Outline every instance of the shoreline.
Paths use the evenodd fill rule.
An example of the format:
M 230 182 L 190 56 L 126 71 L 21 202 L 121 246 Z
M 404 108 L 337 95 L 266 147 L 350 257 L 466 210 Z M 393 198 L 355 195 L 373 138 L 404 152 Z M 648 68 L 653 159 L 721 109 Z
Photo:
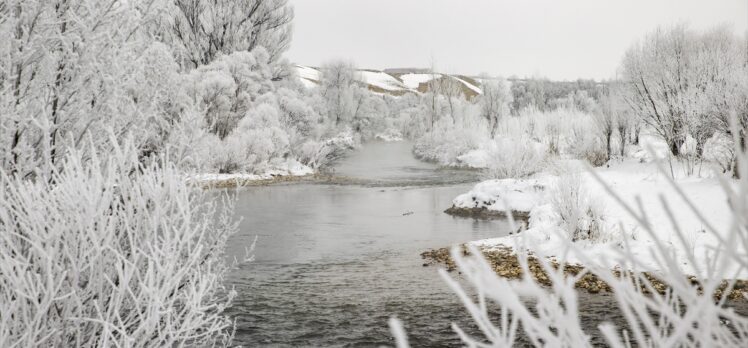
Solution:
M 452 216 L 470 218 L 474 218 L 484 220 L 492 220 L 507 219 L 508 215 L 506 211 L 494 210 L 489 209 L 485 206 L 481 207 L 474 207 L 470 208 L 460 207 L 453 205 L 443 212 Z M 527 222 L 530 216 L 530 212 L 526 211 L 511 210 L 511 215 L 515 221 Z
M 325 175 L 324 174 L 312 173 L 314 174 L 294 175 L 269 175 L 269 177 L 256 175 L 238 175 L 233 177 L 221 178 L 198 179 L 190 178 L 189 182 L 205 190 L 247 187 L 258 186 L 264 186 L 276 184 L 306 181 L 312 181 Z
M 478 248 L 497 276 L 511 280 L 518 280 L 522 278 L 523 272 L 516 255 L 510 247 L 502 246 L 489 249 Z M 420 254 L 424 262 L 423 267 L 438 265 L 444 266 L 447 271 L 451 272 L 457 269 L 456 265 L 450 253 L 450 248 L 439 248 L 425 251 Z M 576 289 L 585 291 L 590 294 L 600 294 L 613 293 L 613 289 L 595 274 L 587 272 L 574 284 Z M 535 281 L 542 285 L 550 287 L 552 283 L 535 255 L 528 255 L 528 267 Z M 733 288 L 726 296 L 730 301 L 739 302 L 748 301 L 748 280 L 739 279 L 735 281 Z M 669 287 L 657 277 L 648 272 L 641 272 L 659 294 L 665 294 Z M 574 277 L 587 271 L 583 265 L 566 263 L 564 267 L 564 275 Z M 713 295 L 715 300 L 719 300 L 723 296 L 729 280 L 722 280 L 719 287 Z M 700 292 L 701 288 L 696 277 L 690 275 L 688 279 L 691 284 L 698 285 Z M 470 255 L 464 243 L 459 246 L 464 256 Z M 550 260 L 551 264 L 556 270 L 561 266 L 555 260 Z M 617 269 L 610 270 L 616 277 L 620 277 L 621 271 Z M 649 290 L 642 285 L 642 293 L 649 294 Z

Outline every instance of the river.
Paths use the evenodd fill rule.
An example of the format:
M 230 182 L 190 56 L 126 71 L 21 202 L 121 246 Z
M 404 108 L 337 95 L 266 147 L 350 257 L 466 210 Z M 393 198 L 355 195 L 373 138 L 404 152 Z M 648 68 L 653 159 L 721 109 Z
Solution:
M 301 183 L 245 188 L 236 191 L 236 216 L 241 219 L 240 232 L 229 240 L 228 255 L 241 255 L 257 236 L 255 261 L 241 264 L 227 279 L 238 295 L 230 312 L 237 324 L 236 343 L 248 346 L 377 346 L 394 344 L 386 322 L 394 315 L 404 322 L 411 344 L 416 347 L 460 346 L 460 341 L 449 325 L 454 321 L 470 334 L 479 335 L 468 314 L 438 274 L 436 267 L 424 267 L 420 253 L 430 248 L 438 248 L 473 240 L 506 235 L 509 231 L 504 221 L 488 221 L 453 217 L 443 213 L 455 196 L 470 189 L 479 179 L 477 172 L 445 169 L 416 160 L 412 155 L 409 142 L 368 143 L 335 166 L 335 176 L 356 179 L 323 184 Z M 581 295 L 580 302 L 583 323 L 596 343 L 602 343 L 595 327 L 604 320 L 622 322 L 610 295 Z

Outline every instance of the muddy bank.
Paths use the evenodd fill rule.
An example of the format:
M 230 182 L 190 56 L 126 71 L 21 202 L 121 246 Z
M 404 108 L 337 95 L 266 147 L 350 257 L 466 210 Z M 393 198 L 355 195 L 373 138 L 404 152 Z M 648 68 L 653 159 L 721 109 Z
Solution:
M 497 274 L 502 277 L 510 279 L 519 279 L 524 275 L 517 257 L 510 248 L 498 248 L 500 249 L 482 250 L 483 255 Z M 568 264 L 563 266 L 564 273 L 569 276 L 583 275 L 575 284 L 575 288 L 592 293 L 612 293 L 612 288 L 606 283 L 594 274 L 586 273 L 584 266 Z M 421 255 L 426 262 L 424 266 L 439 264 L 444 265 L 449 272 L 455 270 L 456 266 L 450 254 L 450 248 L 441 248 L 425 251 Z M 528 268 L 534 279 L 540 284 L 551 287 L 551 281 L 536 257 L 528 256 Z M 737 280 L 731 291 L 727 295 L 728 299 L 734 301 L 745 301 L 748 294 L 748 280 Z M 649 281 L 653 289 L 663 295 L 668 289 L 668 285 L 649 273 L 644 272 L 643 276 Z M 714 294 L 716 300 L 723 296 L 728 285 L 728 281 L 723 281 Z M 695 277 L 688 277 L 691 284 L 696 285 L 701 289 L 699 282 Z M 463 244 L 461 247 L 463 255 L 469 255 L 469 252 Z M 621 270 L 611 270 L 616 277 L 621 277 Z M 553 260 L 551 263 L 555 270 L 561 266 Z M 651 291 L 642 285 L 642 291 L 647 294 Z
M 467 217 L 486 220 L 497 219 L 503 219 L 508 218 L 507 213 L 504 211 L 490 210 L 485 207 L 477 207 L 469 208 L 457 207 L 453 205 L 453 206 L 445 210 L 444 212 L 452 216 Z M 511 211 L 513 218 L 518 221 L 529 221 L 529 212 L 521 211 Z

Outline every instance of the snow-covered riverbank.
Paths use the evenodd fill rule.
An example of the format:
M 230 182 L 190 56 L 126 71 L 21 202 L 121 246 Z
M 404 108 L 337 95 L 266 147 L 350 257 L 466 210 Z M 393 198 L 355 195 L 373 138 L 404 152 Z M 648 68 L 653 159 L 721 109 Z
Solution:
M 679 195 L 666 176 L 658 170 L 655 163 L 641 163 L 633 158 L 622 162 L 612 163 L 609 168 L 598 168 L 593 171 L 624 203 L 638 211 L 643 211 L 656 234 L 652 236 L 618 201 L 606 192 L 602 184 L 589 172 L 580 173 L 582 185 L 599 216 L 597 220 L 602 233 L 594 240 L 581 239 L 570 243 L 557 209 L 552 204 L 549 191 L 559 179 L 551 175 L 541 175 L 525 180 L 492 180 L 479 183 L 469 192 L 457 197 L 453 203 L 456 208 L 481 208 L 494 211 L 523 211 L 529 214 L 528 229 L 519 234 L 470 242 L 486 250 L 504 248 L 524 248 L 533 253 L 573 263 L 593 262 L 597 266 L 612 268 L 619 267 L 658 272 L 657 255 L 651 251 L 657 241 L 663 243 L 666 249 L 683 262 L 679 265 L 685 274 L 703 274 L 707 264 L 720 255 L 716 249 L 719 238 L 728 234 L 732 220 L 726 195 L 717 178 L 712 175 L 696 176 L 685 176 L 678 167 L 674 172 L 678 187 L 720 235 L 712 233 Z M 639 261 L 637 265 L 624 264 L 619 255 L 626 249 Z M 742 272 L 736 277 L 747 278 L 748 274 Z M 667 210 L 662 204 L 667 201 Z M 687 255 L 696 256 L 692 260 Z
M 194 175 L 188 178 L 189 182 L 194 183 L 205 188 L 226 188 L 266 184 L 289 181 L 299 180 L 314 175 L 315 171 L 311 168 L 296 161 L 288 161 L 282 165 L 268 170 L 260 174 L 254 174 L 238 173 L 224 174 L 206 173 Z

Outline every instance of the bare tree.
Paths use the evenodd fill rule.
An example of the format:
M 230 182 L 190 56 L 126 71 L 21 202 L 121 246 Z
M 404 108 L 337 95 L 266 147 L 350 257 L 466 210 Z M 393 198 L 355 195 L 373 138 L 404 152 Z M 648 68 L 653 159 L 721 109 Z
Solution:
M 288 0 L 247 0 L 243 1 L 227 0 L 173 0 L 172 5 L 158 29 L 167 43 L 171 44 L 185 67 L 192 68 L 207 64 L 216 58 L 221 53 L 226 54 L 244 50 L 249 51 L 261 46 L 269 52 L 271 61 L 277 60 L 287 49 L 291 40 L 291 24 L 294 14 L 292 6 L 288 4 Z
M 598 131 L 606 146 L 606 159 L 608 162 L 611 158 L 612 146 L 611 147 L 613 133 L 616 127 L 616 112 L 613 98 L 608 92 L 601 97 L 593 113 L 593 118 Z
M 685 96 L 686 90 L 689 86 L 689 80 L 686 74 L 690 67 L 689 56 L 691 32 L 684 26 L 680 25 L 667 30 L 659 29 L 647 37 L 644 42 L 629 49 L 625 56 L 623 64 L 623 74 L 631 90 L 626 96 L 629 104 L 638 115 L 668 143 L 671 153 L 676 156 L 680 154 L 680 148 L 686 137 L 686 105 L 681 102 Z
M 124 3 L 117 0 L 98 1 L 92 0 L 62 0 L 58 1 L 7 1 L 0 8 L 0 35 L 5 38 L 0 49 L 3 58 L 0 62 L 0 141 L 2 167 L 23 176 L 49 173 L 70 146 L 74 147 L 87 141 L 86 135 L 101 127 L 112 127 L 118 137 L 144 122 L 155 121 L 155 109 L 164 91 L 155 92 L 149 88 L 168 81 L 155 81 L 144 69 L 168 69 L 168 59 L 145 65 L 145 60 L 164 51 L 143 41 L 141 26 L 152 19 L 154 0 L 135 0 Z M 137 78 L 141 78 L 139 89 L 131 88 Z M 94 143 L 103 143 L 103 139 L 93 138 Z
M 464 96 L 462 83 L 455 78 L 447 75 L 443 75 L 442 77 L 435 80 L 437 90 L 438 90 L 440 95 L 444 96 L 448 104 L 450 112 L 450 116 L 452 119 L 453 123 L 456 123 L 455 110 L 455 104 L 458 99 L 462 99 Z
M 729 114 L 741 108 L 741 80 L 745 74 L 745 53 L 736 37 L 727 28 L 718 28 L 705 33 L 692 32 L 684 24 L 667 29 L 659 29 L 650 35 L 641 43 L 629 49 L 624 59 L 623 72 L 628 88 L 626 100 L 630 107 L 649 126 L 668 143 L 672 154 L 678 156 L 682 145 L 689 136 L 695 139 L 697 154 L 700 158 L 705 142 L 718 130 L 729 134 Z M 742 130 L 746 125 L 747 119 L 738 117 Z
M 439 115 L 438 98 L 438 80 L 441 76 L 435 72 L 435 64 L 432 56 L 430 71 L 431 76 L 428 82 L 428 91 L 430 99 L 430 130 L 434 130 L 434 125 Z
M 507 81 L 503 78 L 495 79 L 484 78 L 482 81 L 482 94 L 478 100 L 481 110 L 481 114 L 489 123 L 491 138 L 495 138 L 498 125 L 501 119 L 508 116 L 510 112 L 510 105 L 513 100 L 512 94 Z

